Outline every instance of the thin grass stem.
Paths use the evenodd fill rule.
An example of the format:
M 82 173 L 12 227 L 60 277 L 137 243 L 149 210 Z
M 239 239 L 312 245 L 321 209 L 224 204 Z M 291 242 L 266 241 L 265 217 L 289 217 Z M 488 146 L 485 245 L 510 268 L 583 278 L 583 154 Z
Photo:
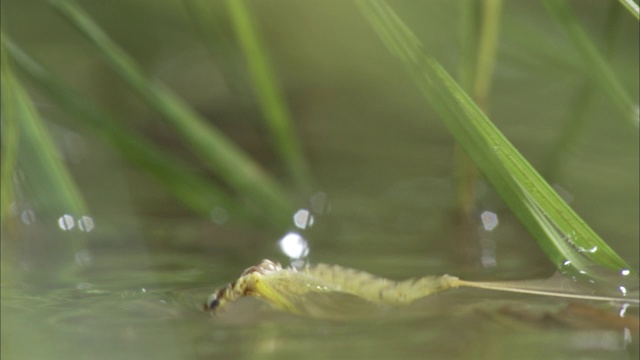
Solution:
M 309 192 L 311 179 L 301 146 L 294 130 L 290 113 L 269 61 L 263 42 L 255 28 L 256 22 L 244 0 L 227 0 L 226 4 L 239 42 L 244 53 L 252 78 L 256 94 L 260 103 L 273 145 L 294 181 L 302 191 Z

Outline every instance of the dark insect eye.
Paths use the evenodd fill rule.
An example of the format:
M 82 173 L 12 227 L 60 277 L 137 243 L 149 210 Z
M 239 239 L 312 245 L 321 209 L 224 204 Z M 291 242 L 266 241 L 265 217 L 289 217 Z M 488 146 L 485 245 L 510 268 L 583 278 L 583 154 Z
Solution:
M 215 309 L 219 304 L 219 300 L 217 299 L 212 300 L 209 304 L 209 307 L 213 309 Z
M 213 310 L 217 308 L 220 304 L 220 302 L 215 293 L 207 299 L 206 305 L 209 310 Z

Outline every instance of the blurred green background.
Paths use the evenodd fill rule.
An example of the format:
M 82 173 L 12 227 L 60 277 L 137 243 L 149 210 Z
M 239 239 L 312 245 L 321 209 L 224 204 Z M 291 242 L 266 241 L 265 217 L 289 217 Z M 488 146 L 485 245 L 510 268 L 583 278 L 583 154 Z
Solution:
M 76 212 L 56 196 L 57 187 L 37 165 L 41 150 L 30 143 L 28 130 L 10 128 L 3 94 L 2 145 L 2 185 L 13 184 L 3 198 L 2 246 L 2 354 L 15 358 L 83 358 L 106 348 L 125 358 L 293 357 L 300 351 L 318 356 L 384 358 L 393 348 L 404 347 L 407 357 L 420 357 L 421 343 L 428 348 L 446 339 L 451 348 L 436 354 L 464 357 L 479 348 L 489 358 L 507 358 L 517 346 L 533 349 L 532 356 L 572 356 L 584 350 L 569 340 L 585 334 L 560 329 L 555 341 L 541 333 L 515 333 L 499 346 L 504 329 L 461 325 L 463 319 L 438 318 L 443 330 L 425 329 L 422 322 L 402 321 L 390 343 L 375 341 L 384 335 L 372 329 L 367 339 L 353 344 L 374 344 L 370 353 L 337 341 L 363 330 L 352 324 L 341 336 L 337 325 L 324 323 L 315 332 L 313 323 L 287 318 L 267 319 L 260 313 L 233 321 L 204 320 L 196 308 L 213 288 L 233 280 L 242 269 L 268 257 L 288 263 L 277 242 L 286 232 L 298 231 L 308 243 L 311 262 L 336 263 L 395 278 L 447 273 L 470 279 L 516 279 L 549 277 L 556 268 L 481 175 L 471 179 L 476 193 L 473 212 L 459 215 L 459 165 L 454 138 L 418 90 L 411 76 L 385 47 L 353 2 L 341 0 L 291 0 L 245 1 L 291 125 L 300 175 L 283 160 L 261 104 L 261 95 L 225 1 L 183 0 L 76 1 L 154 83 L 163 83 L 257 165 L 287 201 L 269 208 L 253 178 L 235 183 L 224 173 L 211 170 L 210 160 L 194 149 L 195 140 L 181 134 L 110 68 L 87 39 L 44 0 L 6 0 L 2 2 L 2 33 L 77 93 L 112 116 L 102 128 L 71 114 L 13 63 L 14 81 L 24 88 L 83 202 Z M 591 66 L 541 1 L 511 0 L 503 3 L 491 92 L 486 106 L 490 119 L 597 234 L 635 270 L 640 266 L 638 126 L 632 123 L 638 116 L 638 21 L 616 1 L 569 1 L 569 5 L 628 96 L 636 103 L 626 115 L 594 75 Z M 434 57 L 456 78 L 462 65 L 462 1 L 393 1 L 388 2 Z M 151 164 L 168 164 L 155 175 L 131 159 L 133 148 L 119 149 L 110 134 L 128 134 L 134 143 L 148 143 L 167 154 Z M 602 358 L 622 358 L 637 349 L 637 332 L 632 345 L 599 349 Z M 298 230 L 289 217 L 295 209 L 311 209 L 313 225 Z M 452 351 L 457 340 L 444 331 L 471 331 L 469 349 Z M 498 214 L 499 226 L 485 231 L 479 217 L 486 210 Z M 326 330 L 335 352 L 311 339 Z M 73 229 L 60 220 L 66 213 L 74 218 Z M 292 325 L 310 338 L 285 330 Z M 6 163 L 15 161 L 15 167 L 6 173 Z M 403 334 L 423 334 L 400 341 Z M 550 344 L 546 349 L 536 346 L 539 340 Z M 166 329 L 165 336 L 150 328 Z

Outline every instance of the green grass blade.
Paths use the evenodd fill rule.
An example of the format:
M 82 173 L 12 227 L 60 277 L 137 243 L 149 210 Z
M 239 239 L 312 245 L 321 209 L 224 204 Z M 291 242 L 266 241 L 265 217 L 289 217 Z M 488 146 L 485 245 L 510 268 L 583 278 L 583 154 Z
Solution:
M 640 7 L 632 0 L 619 0 L 620 3 L 638 20 L 640 20 Z
M 477 62 L 477 68 L 473 92 L 474 98 L 481 109 L 487 109 L 489 96 L 492 82 L 499 36 L 498 35 L 500 27 L 500 20 L 502 9 L 502 0 L 486 0 L 482 2 L 483 6 L 482 13 L 482 29 L 478 47 Z
M 481 31 L 480 10 L 481 3 L 476 0 L 464 0 L 460 2 L 461 21 L 460 36 L 460 56 L 458 72 L 460 85 L 469 93 L 473 92 L 476 76 L 478 52 L 478 35 Z M 458 205 L 458 209 L 460 213 L 464 218 L 469 219 L 476 213 L 476 183 L 478 172 L 476 167 L 460 146 L 456 144 L 454 156 L 457 183 L 456 184 Z
M 562 28 L 579 54 L 584 61 L 588 73 L 596 84 L 609 96 L 611 101 L 618 109 L 625 121 L 628 121 L 637 127 L 640 125 L 636 110 L 637 102 L 634 102 L 632 98 L 624 88 L 609 65 L 606 59 L 579 22 L 568 3 L 564 0 L 545 0 L 544 2 L 548 10 Z
M 17 146 L 18 139 L 12 139 L 7 137 L 20 134 L 20 144 L 19 149 L 10 149 L 8 154 L 3 153 L 3 167 L 8 166 L 4 164 L 4 159 L 11 162 L 17 159 L 4 158 L 19 150 L 19 164 L 25 175 L 25 180 L 32 192 L 32 200 L 37 203 L 47 217 L 56 217 L 68 214 L 75 216 L 87 214 L 86 206 L 82 197 L 66 167 L 61 160 L 56 147 L 26 91 L 12 70 L 10 61 L 4 58 L 1 65 L 2 77 L 2 101 L 3 123 L 3 146 Z M 12 181 L 13 174 L 3 168 L 2 179 L 3 184 Z M 5 53 L 5 38 L 2 34 L 2 52 Z
M 308 168 L 301 147 L 294 130 L 290 113 L 268 60 L 267 54 L 259 35 L 254 26 L 255 21 L 243 0 L 227 0 L 226 3 L 239 41 L 249 67 L 253 82 L 272 141 L 278 153 L 295 182 L 304 191 L 309 191 L 310 179 Z
M 265 172 L 259 166 L 218 130 L 208 123 L 190 107 L 165 86 L 151 79 L 143 73 L 131 58 L 119 47 L 73 2 L 64 0 L 52 0 L 53 6 L 95 45 L 107 62 L 123 80 L 145 100 L 147 104 L 161 114 L 168 123 L 173 126 L 192 150 L 201 157 L 204 163 L 236 190 L 251 199 L 263 209 L 272 212 L 282 225 L 289 222 L 292 206 L 284 190 Z
M 502 4 L 502 0 L 486 0 L 482 1 L 469 0 L 462 2 L 461 57 L 459 73 L 461 86 L 468 93 L 472 94 L 475 101 L 486 113 L 488 106 L 491 83 L 496 56 Z M 461 210 L 467 217 L 471 217 L 475 211 L 475 180 L 477 176 L 477 171 L 471 161 L 457 145 L 455 158 L 458 175 L 458 197 Z
M 431 106 L 435 109 L 457 141 L 481 170 L 501 197 L 527 228 L 550 259 L 561 271 L 582 274 L 596 278 L 600 275 L 593 268 L 613 270 L 624 275 L 631 273 L 626 262 L 609 247 L 558 195 L 504 136 L 434 58 L 425 54 L 421 43 L 384 1 L 357 0 L 357 4 L 378 34 L 392 52 L 400 58 L 407 67 Z
M 475 81 L 476 77 L 478 50 L 478 35 L 481 31 L 480 12 L 480 2 L 476 0 L 464 0 L 460 2 L 461 21 L 460 36 L 460 46 L 459 81 L 460 84 L 466 92 L 471 93 L 474 87 L 473 85 Z
M 9 94 L 12 90 L 11 82 L 14 81 L 13 75 L 9 73 L 8 66 L 9 62 L 6 51 L 2 51 L 0 55 L 2 67 L 2 81 L 0 82 L 2 94 L 5 94 L 2 99 L 1 145 L 2 153 L 0 180 L 0 210 L 1 228 L 9 230 L 8 216 L 10 212 L 11 203 L 14 201 L 13 177 L 18 154 L 18 148 L 20 132 L 20 127 L 16 113 L 15 100 L 10 98 Z M 4 47 L 4 36 L 2 39 Z
M 124 157 L 153 177 L 175 196 L 190 208 L 204 215 L 210 215 L 212 210 L 217 207 L 224 208 L 232 217 L 245 215 L 237 208 L 237 202 L 222 189 L 214 184 L 196 175 L 178 158 L 164 151 L 119 123 L 116 119 L 94 105 L 80 94 L 73 90 L 49 71 L 39 64 L 7 38 L 5 38 L 5 51 L 18 68 L 32 80 L 50 97 L 62 108 L 77 118 L 82 123 L 115 148 Z

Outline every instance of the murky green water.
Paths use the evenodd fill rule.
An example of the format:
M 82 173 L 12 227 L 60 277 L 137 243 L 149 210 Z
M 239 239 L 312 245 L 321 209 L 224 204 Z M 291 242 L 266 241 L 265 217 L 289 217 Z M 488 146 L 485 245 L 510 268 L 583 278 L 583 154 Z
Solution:
M 638 355 L 638 330 L 632 323 L 616 324 L 617 319 L 637 319 L 639 308 L 591 303 L 600 310 L 590 309 L 586 312 L 567 313 L 569 301 L 534 296 L 508 295 L 473 289 L 456 289 L 421 300 L 407 308 L 391 309 L 335 301 L 339 307 L 352 308 L 342 320 L 309 319 L 273 310 L 267 304 L 255 299 L 243 299 L 215 317 L 201 311 L 202 304 L 213 289 L 235 279 L 243 268 L 256 262 L 265 254 L 281 259 L 274 242 L 267 250 L 253 251 L 249 245 L 231 249 L 222 243 L 244 242 L 232 237 L 211 246 L 194 244 L 207 232 L 216 233 L 208 224 L 200 227 L 191 221 L 187 229 L 175 224 L 164 235 L 143 231 L 135 235 L 121 230 L 109 236 L 121 235 L 117 245 L 101 243 L 98 237 L 84 255 L 83 265 L 75 264 L 58 276 L 38 273 L 35 257 L 32 270 L 19 272 L 25 280 L 13 283 L 4 281 L 2 295 L 2 356 L 11 359 L 135 359 L 146 358 L 169 359 L 286 359 L 290 358 L 337 359 L 443 358 L 450 359 L 537 359 L 541 358 L 632 359 Z M 464 267 L 455 266 L 455 260 L 446 260 L 446 252 L 396 250 L 392 244 L 388 250 L 326 249 L 311 257 L 324 261 L 335 261 L 400 279 L 447 269 L 464 273 Z M 494 272 L 504 277 L 529 277 L 533 263 L 526 261 L 527 254 L 512 255 Z
M 266 257 L 288 263 L 277 242 L 294 227 L 278 230 L 223 216 L 197 217 L 95 136 L 62 113 L 45 97 L 30 89 L 91 209 L 91 224 L 75 214 L 72 227 L 58 214 L 41 214 L 26 188 L 17 210 L 2 230 L 2 359 L 614 359 L 637 359 L 639 352 L 637 307 L 578 302 L 477 290 L 454 290 L 425 299 L 405 309 L 370 308 L 365 316 L 342 321 L 309 319 L 275 311 L 256 299 L 242 300 L 217 317 L 199 310 L 212 290 L 234 280 L 242 270 Z M 352 5 L 345 1 L 274 1 L 253 3 L 316 183 L 312 193 L 297 195 L 300 209 L 313 209 L 312 196 L 321 192 L 328 200 L 309 228 L 298 230 L 310 245 L 309 261 L 339 264 L 395 279 L 450 273 L 467 280 L 546 279 L 556 270 L 487 184 L 479 181 L 478 215 L 485 210 L 497 214 L 499 225 L 490 231 L 483 228 L 480 217 L 464 222 L 457 217 L 453 141 L 398 63 L 381 44 Z M 556 147 L 585 78 L 572 64 L 573 55 L 544 9 L 530 1 L 509 1 L 505 9 L 505 33 L 501 42 L 490 108 L 491 118 L 524 155 L 547 176 L 583 218 L 636 270 L 639 265 L 638 131 L 619 120 L 601 93 L 590 107 L 588 124 L 576 131 L 578 138 L 558 155 L 547 151 Z M 146 70 L 164 82 L 286 184 L 268 141 L 248 81 L 229 85 L 222 54 L 211 55 L 199 39 L 179 1 L 128 1 L 80 2 Z M 3 24 L 14 39 L 69 82 L 154 141 L 189 161 L 197 173 L 206 171 L 171 132 L 103 64 L 89 47 L 41 1 L 3 0 Z M 448 1 L 415 2 L 391 1 L 436 57 L 455 75 L 457 63 L 457 7 Z M 637 95 L 638 25 L 624 17 L 618 48 L 613 59 L 625 84 Z M 602 5 L 591 2 L 578 13 L 595 34 L 602 24 Z M 525 36 L 542 32 L 542 48 Z

